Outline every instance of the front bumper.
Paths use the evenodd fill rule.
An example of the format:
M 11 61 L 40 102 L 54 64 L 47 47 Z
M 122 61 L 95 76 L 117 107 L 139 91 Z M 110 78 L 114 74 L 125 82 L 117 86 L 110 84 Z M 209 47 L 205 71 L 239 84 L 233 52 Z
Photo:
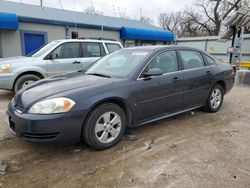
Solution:
M 13 82 L 15 81 L 13 81 L 15 77 L 13 74 L 7 73 L 0 73 L 0 89 L 11 90 L 13 89 Z
M 9 127 L 13 133 L 25 140 L 32 142 L 37 142 L 44 143 L 48 142 L 77 141 L 81 140 L 81 134 L 84 117 L 81 113 L 75 112 L 71 112 L 59 114 L 47 115 L 41 115 L 22 113 L 10 103 L 8 107 L 8 115 Z

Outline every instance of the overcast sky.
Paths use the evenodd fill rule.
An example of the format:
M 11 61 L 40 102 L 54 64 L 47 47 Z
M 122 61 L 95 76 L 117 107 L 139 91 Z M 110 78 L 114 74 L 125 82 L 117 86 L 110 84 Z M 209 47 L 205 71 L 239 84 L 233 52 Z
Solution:
M 126 12 L 127 16 L 132 19 L 140 19 L 140 7 L 142 11 L 142 16 L 149 17 L 153 19 L 155 25 L 157 25 L 157 18 L 160 12 L 165 12 L 176 11 L 185 9 L 186 5 L 188 7 L 192 6 L 194 0 L 92 0 L 92 2 L 96 10 L 102 11 L 105 15 L 112 16 L 116 16 L 117 8 L 118 6 L 122 12 Z M 78 11 L 84 11 L 86 8 L 91 6 L 91 0 L 62 0 L 61 1 L 63 9 L 68 9 Z M 59 0 L 43 0 L 44 7 L 45 6 L 57 8 L 61 8 Z M 41 0 L 9 0 L 11 1 L 20 2 L 39 5 Z M 115 8 L 116 11 L 114 11 L 114 6 Z

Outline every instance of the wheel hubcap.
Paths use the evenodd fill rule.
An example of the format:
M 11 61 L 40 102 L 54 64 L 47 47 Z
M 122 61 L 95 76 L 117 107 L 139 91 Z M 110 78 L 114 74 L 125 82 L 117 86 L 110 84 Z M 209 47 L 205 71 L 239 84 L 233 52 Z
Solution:
M 220 89 L 216 88 L 217 89 L 214 89 L 211 95 L 210 100 L 211 107 L 215 109 L 220 105 L 222 98 L 222 94 Z
M 107 112 L 103 114 L 98 120 L 95 127 L 95 135 L 99 142 L 100 141 L 102 143 L 106 143 L 104 144 L 110 143 L 116 139 L 119 135 L 121 131 L 121 128 L 122 124 L 120 116 L 117 113 L 113 112 Z
M 35 82 L 31 80 L 29 81 L 24 82 L 24 85 L 23 83 L 22 88 L 25 88 L 31 84 Z

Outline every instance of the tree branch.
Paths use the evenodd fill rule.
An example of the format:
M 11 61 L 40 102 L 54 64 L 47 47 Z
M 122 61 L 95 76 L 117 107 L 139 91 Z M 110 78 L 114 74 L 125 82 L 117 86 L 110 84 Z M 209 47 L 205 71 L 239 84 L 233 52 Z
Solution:
M 237 7 L 241 0 L 237 0 L 229 9 L 223 16 L 223 19 L 225 19 L 232 10 Z

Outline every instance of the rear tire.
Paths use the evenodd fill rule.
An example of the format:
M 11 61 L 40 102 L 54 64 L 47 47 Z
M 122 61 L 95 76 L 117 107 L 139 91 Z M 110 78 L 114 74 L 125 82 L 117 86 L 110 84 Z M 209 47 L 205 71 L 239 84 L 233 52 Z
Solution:
M 214 113 L 220 110 L 221 107 L 223 102 L 224 96 L 225 91 L 224 90 L 222 86 L 218 84 L 215 84 L 211 90 L 209 94 L 209 96 L 205 105 L 203 108 L 206 112 Z
M 83 138 L 85 142 L 93 148 L 96 149 L 106 149 L 111 147 L 118 143 L 118 142 L 123 135 L 125 131 L 126 125 L 126 116 L 124 112 L 118 105 L 111 103 L 106 103 L 96 107 L 88 116 L 83 127 L 82 131 Z
M 33 75 L 27 74 L 29 75 L 24 75 L 17 79 L 16 83 L 15 81 L 14 90 L 15 94 L 16 92 L 24 87 L 26 87 L 32 83 L 41 79 L 38 76 L 34 75 Z

